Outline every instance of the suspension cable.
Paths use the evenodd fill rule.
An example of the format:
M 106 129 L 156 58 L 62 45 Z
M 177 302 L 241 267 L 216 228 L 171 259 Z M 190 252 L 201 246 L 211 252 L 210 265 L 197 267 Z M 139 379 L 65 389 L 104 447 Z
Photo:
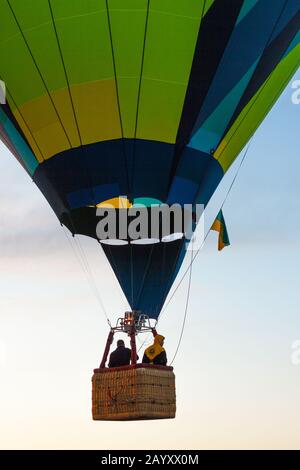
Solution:
M 192 271 L 193 263 L 191 262 L 189 268 L 189 277 L 187 294 L 185 307 L 185 311 L 182 326 L 180 335 L 175 353 L 170 363 L 170 367 L 172 365 L 176 357 L 180 347 L 185 327 L 187 316 L 189 304 L 192 275 Z M 192 261 L 192 255 L 193 251 L 191 251 L 191 261 Z
M 80 251 L 81 251 L 83 260 L 86 266 L 87 271 L 90 277 L 95 289 L 95 292 L 107 319 L 108 319 L 108 316 L 101 297 L 95 278 L 86 254 L 84 250 L 84 248 L 80 240 L 80 239 L 75 237 L 74 240 L 78 244 Z
M 205 236 L 201 245 L 192 258 L 188 266 L 184 272 L 181 278 L 169 299 L 161 313 L 158 318 L 158 322 L 174 297 L 175 294 L 186 276 L 189 271 L 190 266 L 193 264 L 197 256 L 199 255 L 200 251 L 204 245 L 207 238 L 210 232 L 211 228 L 210 227 L 205 235 Z M 252 142 L 252 138 L 248 144 L 248 145 L 245 150 L 244 154 L 238 167 L 234 177 L 230 186 L 224 198 L 220 208 L 218 212 L 219 213 L 222 209 L 231 191 L 239 173 L 243 163 L 248 153 L 250 146 Z
M 107 321 L 110 327 L 111 323 L 106 310 L 99 291 L 92 271 L 88 261 L 87 257 L 81 244 L 79 239 L 75 238 L 75 237 L 71 239 L 67 234 L 64 227 L 62 225 L 64 234 L 66 237 L 72 250 L 80 265 L 85 275 L 90 288 L 99 304 L 102 312 L 106 318 Z
M 185 327 L 187 316 L 190 297 L 190 293 L 192 277 L 192 269 L 195 259 L 199 253 L 205 242 L 207 237 L 210 232 L 210 228 L 209 228 L 200 247 L 197 251 L 194 257 L 193 254 L 193 247 L 191 253 L 191 260 L 187 268 L 175 289 L 170 298 L 164 309 L 159 317 L 160 320 L 162 314 L 164 313 L 167 307 L 171 301 L 186 275 L 189 271 L 189 277 L 187 295 L 185 307 L 185 311 L 182 325 L 180 335 L 176 349 L 173 357 L 170 363 L 170 367 L 172 365 L 176 357 L 180 347 Z M 248 152 L 250 146 L 251 140 L 246 149 L 229 188 L 226 194 L 219 211 L 222 209 L 228 197 L 235 182 L 242 165 Z M 193 239 L 191 241 L 193 244 Z

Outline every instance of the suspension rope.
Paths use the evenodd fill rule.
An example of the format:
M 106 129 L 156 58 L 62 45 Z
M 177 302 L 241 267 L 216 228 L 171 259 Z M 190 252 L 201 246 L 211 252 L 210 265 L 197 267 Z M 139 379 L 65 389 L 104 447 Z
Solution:
M 189 277 L 187 294 L 185 306 L 185 312 L 180 335 L 178 343 L 176 349 L 175 353 L 169 365 L 171 366 L 173 363 L 176 357 L 180 347 L 185 327 L 187 316 L 189 303 L 191 286 L 192 276 L 192 261 L 189 266 Z M 149 333 L 143 342 L 140 346 L 137 352 L 139 352 L 149 338 Z M 158 319 L 155 324 L 155 325 L 154 329 L 158 323 Z M 192 255 L 193 251 L 191 251 L 191 262 L 192 260 Z
M 110 326 L 110 321 L 106 310 L 99 291 L 97 284 L 95 280 L 95 277 L 92 270 L 86 254 L 79 238 L 74 237 L 74 241 L 76 241 L 82 254 L 83 259 L 87 268 L 87 272 L 90 277 L 92 284 L 94 287 L 94 291 L 98 300 L 98 301 L 101 306 L 103 312 Z
M 196 258 L 199 254 L 211 230 L 210 226 L 207 232 L 201 245 L 192 258 L 189 265 L 188 266 L 184 272 L 181 278 L 169 299 L 161 313 L 158 318 L 158 322 L 159 321 L 161 317 L 174 297 L 175 294 L 186 276 L 189 271 L 190 266 L 193 264 Z M 245 150 L 244 154 L 238 167 L 234 177 L 230 186 L 224 198 L 221 206 L 218 212 L 219 213 L 222 209 L 231 191 L 239 173 L 245 159 L 248 153 L 250 146 L 252 142 L 252 138 L 248 144 L 248 145 Z
M 189 277 L 187 294 L 185 307 L 185 311 L 182 325 L 180 335 L 176 349 L 173 357 L 170 363 L 170 367 L 172 365 L 176 357 L 180 347 L 182 340 L 186 322 L 188 311 L 190 296 L 191 285 L 192 277 L 192 268 L 194 262 L 205 242 L 211 229 L 209 228 L 200 247 L 196 253 L 193 257 L 193 247 L 191 253 L 191 260 L 187 268 L 175 289 L 156 323 L 157 324 L 162 315 L 173 298 L 179 287 L 183 281 L 187 273 L 189 272 Z M 219 211 L 222 209 L 230 193 L 238 175 L 249 149 L 251 141 L 249 143 L 246 149 L 229 188 L 226 194 Z M 191 241 L 193 245 L 193 238 Z
M 145 267 L 143 275 L 141 284 L 137 298 L 136 303 L 138 306 L 140 299 L 141 295 L 145 284 L 149 269 L 153 252 L 154 250 L 154 242 L 151 247 L 150 254 L 149 252 L 147 263 Z
M 131 242 L 129 247 L 130 253 L 130 269 L 131 287 L 131 305 L 133 305 L 134 295 L 134 283 L 133 266 L 133 250 Z
M 138 350 L 139 353 L 140 350 L 148 340 L 149 336 L 149 332 L 146 337 Z M 158 323 L 158 321 L 157 319 L 153 328 L 155 330 Z
M 106 318 L 107 321 L 110 327 L 111 323 L 106 310 L 99 291 L 92 271 L 85 253 L 79 239 L 75 238 L 75 237 L 71 239 L 66 232 L 64 226 L 62 225 L 64 234 L 68 241 L 68 242 L 84 273 L 91 290 L 99 304 L 102 312 Z
M 146 337 L 140 346 L 137 352 L 139 352 L 147 341 L 148 341 L 149 336 L 149 332 Z
M 182 326 L 180 335 L 176 350 L 174 355 L 170 363 L 170 367 L 172 365 L 176 357 L 180 347 L 185 327 L 187 316 L 189 304 L 191 286 L 192 276 L 192 266 L 193 268 L 192 259 L 192 255 L 193 251 L 191 249 L 191 262 L 189 268 L 189 277 L 187 294 L 185 307 L 185 311 Z

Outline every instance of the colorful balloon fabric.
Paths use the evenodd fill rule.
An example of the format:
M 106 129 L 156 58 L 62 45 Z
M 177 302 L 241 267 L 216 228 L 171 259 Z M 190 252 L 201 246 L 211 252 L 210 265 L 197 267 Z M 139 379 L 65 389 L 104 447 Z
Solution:
M 0 137 L 25 169 L 44 195 L 60 221 L 74 234 L 84 234 L 96 238 L 97 206 L 109 200 L 126 199 L 125 208 L 137 202 L 174 204 L 207 204 L 225 173 L 271 108 L 299 66 L 300 58 L 300 0 L 132 0 L 0 0 L 0 78 L 6 85 L 6 103 L 0 106 Z M 102 245 L 131 307 L 157 318 L 186 253 L 184 238 L 167 243 L 163 242 L 147 245 L 125 244 L 121 246 Z

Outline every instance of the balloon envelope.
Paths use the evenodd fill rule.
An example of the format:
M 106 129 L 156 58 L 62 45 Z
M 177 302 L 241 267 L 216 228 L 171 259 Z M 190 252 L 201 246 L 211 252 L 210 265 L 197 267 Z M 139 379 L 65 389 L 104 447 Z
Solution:
M 71 231 L 96 238 L 97 205 L 120 198 L 131 204 L 142 202 L 149 206 L 153 203 L 206 205 L 227 170 L 268 112 L 299 65 L 300 55 L 300 16 L 298 0 L 253 0 L 222 1 L 218 0 L 26 0 L 0 0 L 0 79 L 6 83 L 6 103 L 0 107 L 0 136 L 40 189 L 58 217 Z M 156 319 L 184 259 L 186 241 L 180 238 L 169 243 L 102 245 L 131 306 Z

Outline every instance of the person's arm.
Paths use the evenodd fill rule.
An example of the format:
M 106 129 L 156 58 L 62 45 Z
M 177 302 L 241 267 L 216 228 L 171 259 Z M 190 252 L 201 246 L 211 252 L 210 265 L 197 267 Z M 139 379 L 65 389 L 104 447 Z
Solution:
M 113 355 L 111 352 L 108 365 L 109 368 L 114 367 Z
M 128 364 L 132 364 L 131 357 L 131 349 L 127 348 L 125 349 L 127 349 L 127 353 L 128 357 L 127 356 Z
M 144 363 L 148 364 L 150 361 L 148 357 L 147 358 L 146 354 L 143 355 L 142 363 Z
M 167 356 L 165 351 L 162 351 L 157 358 L 158 359 L 157 364 L 166 366 L 167 364 Z
M 165 351 L 163 352 L 164 356 L 163 361 L 164 359 L 164 364 L 162 365 L 167 365 L 167 356 Z

